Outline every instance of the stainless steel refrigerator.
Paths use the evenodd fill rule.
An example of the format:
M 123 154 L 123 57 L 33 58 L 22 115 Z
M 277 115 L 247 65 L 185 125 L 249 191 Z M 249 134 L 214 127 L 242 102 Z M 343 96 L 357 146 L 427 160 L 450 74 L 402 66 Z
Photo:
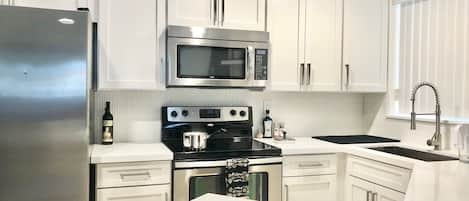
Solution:
M 88 201 L 89 159 L 88 155 L 89 127 L 89 105 L 90 81 L 90 25 L 87 12 L 80 12 L 0 6 L 0 201 Z

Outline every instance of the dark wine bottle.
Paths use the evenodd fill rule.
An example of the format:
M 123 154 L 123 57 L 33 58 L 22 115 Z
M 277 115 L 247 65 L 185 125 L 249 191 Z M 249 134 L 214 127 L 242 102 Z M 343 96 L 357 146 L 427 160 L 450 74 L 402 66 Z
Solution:
M 266 138 L 272 138 L 273 134 L 273 121 L 271 117 L 270 116 L 270 110 L 266 110 L 266 115 L 264 119 L 263 120 L 263 137 Z
M 103 116 L 103 117 L 102 144 L 105 145 L 109 145 L 113 144 L 113 116 L 111 112 L 110 111 L 110 103 L 108 100 L 106 103 L 105 112 Z

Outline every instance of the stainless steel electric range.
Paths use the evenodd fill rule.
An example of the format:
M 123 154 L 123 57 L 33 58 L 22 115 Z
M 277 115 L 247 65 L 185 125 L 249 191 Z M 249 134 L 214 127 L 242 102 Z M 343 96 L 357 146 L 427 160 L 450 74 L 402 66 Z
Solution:
M 281 201 L 281 150 L 275 147 L 253 140 L 252 135 L 252 128 L 253 124 L 251 107 L 162 107 L 162 140 L 174 153 L 173 197 L 175 201 L 188 201 L 207 193 L 226 194 L 225 183 L 225 168 L 228 160 L 235 158 L 246 158 L 249 162 L 249 199 L 261 201 Z M 205 132 L 210 136 L 207 140 L 205 149 L 193 149 L 184 146 L 183 140 L 184 133 L 190 132 Z M 225 132 L 217 133 L 220 129 Z

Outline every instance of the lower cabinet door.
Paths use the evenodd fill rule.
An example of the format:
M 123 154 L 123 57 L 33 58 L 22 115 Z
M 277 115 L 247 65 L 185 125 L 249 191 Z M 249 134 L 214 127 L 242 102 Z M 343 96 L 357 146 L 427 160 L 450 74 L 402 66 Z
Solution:
M 375 189 L 375 184 L 366 181 L 361 179 L 356 178 L 352 176 L 348 176 L 347 178 L 346 185 L 345 189 L 346 187 L 345 201 L 371 201 L 372 199 L 373 193 Z
M 151 186 L 126 187 L 119 188 L 99 189 L 97 191 L 97 196 L 96 201 L 113 201 L 117 200 L 122 201 L 170 201 L 170 189 L 169 185 L 155 185 Z
M 404 201 L 405 199 L 405 194 L 397 191 L 376 185 L 375 189 L 374 200 L 375 201 Z
M 320 176 L 315 176 L 293 177 L 283 177 L 283 201 L 307 201 L 311 200 L 322 201 L 337 201 L 337 188 L 336 175 L 322 175 Z

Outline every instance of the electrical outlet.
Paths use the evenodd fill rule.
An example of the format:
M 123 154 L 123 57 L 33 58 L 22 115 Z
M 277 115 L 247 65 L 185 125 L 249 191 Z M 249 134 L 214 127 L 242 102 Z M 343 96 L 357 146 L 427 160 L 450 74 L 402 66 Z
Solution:
M 272 100 L 264 100 L 263 103 L 263 111 L 265 112 L 266 110 L 270 110 L 271 113 L 272 111 Z

